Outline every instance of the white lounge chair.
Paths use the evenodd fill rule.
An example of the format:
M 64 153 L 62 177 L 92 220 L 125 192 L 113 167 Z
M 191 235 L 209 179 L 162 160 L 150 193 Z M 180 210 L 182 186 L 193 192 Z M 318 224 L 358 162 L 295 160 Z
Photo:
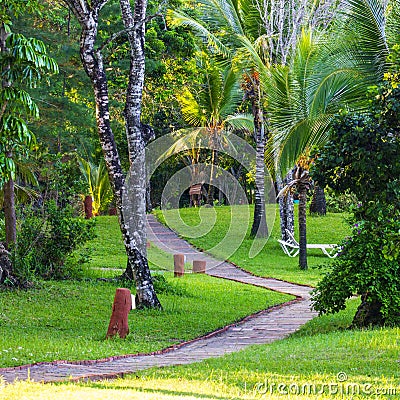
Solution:
M 288 241 L 278 240 L 281 246 L 284 253 L 290 257 L 296 257 L 299 252 L 299 244 L 294 237 L 290 231 L 286 230 L 287 235 L 290 239 Z M 326 255 L 330 258 L 335 258 L 338 254 L 338 246 L 335 244 L 307 244 L 307 249 L 319 249 Z

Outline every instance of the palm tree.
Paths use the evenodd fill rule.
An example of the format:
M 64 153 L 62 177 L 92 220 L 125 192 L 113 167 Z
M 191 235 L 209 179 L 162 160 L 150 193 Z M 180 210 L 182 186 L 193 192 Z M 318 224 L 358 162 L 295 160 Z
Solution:
M 270 79 L 270 72 L 277 66 L 286 65 L 289 56 L 295 47 L 303 26 L 308 26 L 314 29 L 326 29 L 334 18 L 339 2 L 335 0 L 327 0 L 322 2 L 303 0 L 267 0 L 263 1 L 255 0 L 201 0 L 196 3 L 198 19 L 194 19 L 182 12 L 170 11 L 167 18 L 171 24 L 189 26 L 200 36 L 208 41 L 209 46 L 235 65 L 238 70 L 244 75 L 244 86 L 246 94 L 251 102 L 254 119 L 254 137 L 257 151 L 256 174 L 256 200 L 252 234 L 256 236 L 267 236 L 267 229 L 265 218 L 264 185 L 264 171 L 265 147 L 270 134 L 269 129 L 265 123 L 265 110 L 270 114 L 270 102 L 266 102 L 265 95 L 268 90 L 265 83 Z M 270 168 L 270 172 L 275 172 L 274 168 Z
M 387 66 L 386 58 L 389 53 L 385 29 L 386 23 L 385 10 L 378 0 L 347 0 L 344 4 L 344 14 L 330 34 L 316 34 L 309 30 L 303 30 L 295 49 L 289 58 L 287 66 L 271 69 L 270 77 L 265 81 L 268 87 L 266 91 L 269 101 L 270 120 L 273 139 L 272 153 L 275 157 L 275 165 L 283 174 L 292 168 L 298 158 L 306 149 L 325 142 L 329 136 L 329 127 L 336 114 L 343 108 L 361 108 L 365 106 L 365 94 L 369 87 L 381 79 Z M 341 30 L 344 34 L 340 35 Z
M 196 7 L 199 6 L 201 11 L 197 20 L 184 13 L 170 10 L 168 14 L 168 20 L 171 25 L 176 26 L 181 25 L 190 27 L 200 36 L 207 39 L 216 52 L 224 57 L 226 61 L 234 64 L 239 72 L 244 75 L 246 95 L 251 102 L 254 124 L 254 137 L 256 145 L 256 191 L 254 221 L 251 232 L 253 236 L 264 237 L 268 235 L 265 210 L 265 186 L 264 155 L 267 135 L 265 129 L 262 93 L 259 76 L 260 68 L 264 68 L 264 63 L 257 53 L 256 44 L 262 22 L 260 14 L 253 4 L 251 0 L 238 1 L 230 0 L 202 0 L 196 3 Z M 251 54 L 250 62 L 244 62 Z
M 213 206 L 214 194 L 214 184 L 216 169 L 219 164 L 219 153 L 229 141 L 228 135 L 233 129 L 250 130 L 253 125 L 249 115 L 235 113 L 242 98 L 237 78 L 234 72 L 229 68 L 220 69 L 212 62 L 201 61 L 201 68 L 204 72 L 204 83 L 201 90 L 195 95 L 187 89 L 183 90 L 177 97 L 181 107 L 183 118 L 193 128 L 182 129 L 174 133 L 176 140 L 168 151 L 170 155 L 185 150 L 191 167 L 192 183 L 198 183 L 200 172 L 198 168 L 202 148 L 211 148 L 211 163 L 207 203 Z M 205 177 L 200 178 L 203 182 Z
M 283 197 L 288 195 L 295 187 L 299 196 L 298 220 L 299 234 L 299 265 L 300 269 L 304 270 L 308 269 L 307 258 L 307 232 L 306 228 L 307 224 L 306 219 L 306 213 L 307 193 L 311 186 L 311 180 L 309 174 L 310 165 L 313 160 L 309 158 L 309 153 L 307 152 L 299 158 L 293 171 L 293 180 L 286 185 L 279 193 L 277 197 Z
M 273 134 L 273 143 L 271 152 L 275 157 L 275 167 L 283 174 L 290 169 L 305 149 L 323 144 L 329 137 L 329 129 L 335 115 L 343 108 L 364 108 L 366 99 L 365 94 L 370 85 L 381 79 L 387 65 L 388 46 L 385 31 L 386 22 L 384 6 L 376 0 L 349 0 L 345 3 L 344 16 L 337 24 L 345 34 L 340 36 L 337 29 L 332 31 L 332 35 L 316 36 L 310 31 L 303 31 L 296 48 L 290 58 L 288 66 L 273 69 L 267 83 L 270 108 L 270 121 Z M 298 213 L 305 214 L 305 204 L 300 204 Z M 301 255 L 306 253 L 303 248 Z M 302 260 L 301 265 L 306 265 Z
M 86 160 L 78 156 L 78 159 L 80 170 L 87 186 L 87 194 L 92 200 L 92 211 L 94 216 L 99 215 L 101 210 L 112 200 L 112 190 L 104 160 L 102 159 L 98 165 L 90 160 Z
M 202 128 L 208 137 L 211 150 L 211 167 L 207 203 L 213 206 L 214 194 L 214 186 L 215 170 L 218 165 L 218 150 L 222 148 L 223 134 L 228 129 L 229 123 L 241 100 L 241 94 L 239 88 L 237 79 L 232 69 L 228 68 L 221 70 L 212 63 L 208 66 L 206 62 L 202 61 L 200 67 L 205 70 L 204 77 L 204 84 L 202 89 L 195 97 L 187 88 L 177 96 L 180 104 L 184 120 L 189 124 L 195 128 Z

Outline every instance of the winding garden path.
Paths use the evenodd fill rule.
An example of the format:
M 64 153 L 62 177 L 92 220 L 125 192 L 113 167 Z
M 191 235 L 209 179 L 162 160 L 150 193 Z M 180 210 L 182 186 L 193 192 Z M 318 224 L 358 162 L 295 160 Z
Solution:
M 269 343 L 276 340 L 281 339 L 296 331 L 299 327 L 314 317 L 315 313 L 310 309 L 310 294 L 311 288 L 273 279 L 257 277 L 228 262 L 216 260 L 210 256 L 197 250 L 170 230 L 156 221 L 151 214 L 148 218 L 148 239 L 162 249 L 170 253 L 182 253 L 186 255 L 188 261 L 195 260 L 205 260 L 207 264 L 206 273 L 213 276 L 262 287 L 296 296 L 296 300 L 254 314 L 237 323 L 192 341 L 180 344 L 156 353 L 132 355 L 113 357 L 103 360 L 95 360 L 76 362 L 57 361 L 52 363 L 42 363 L 30 366 L 24 366 L 13 368 L 0 368 L 0 374 L 6 382 L 12 382 L 16 379 L 23 380 L 29 379 L 46 382 L 74 380 L 112 378 L 154 367 L 188 364 L 238 351 L 249 345 Z

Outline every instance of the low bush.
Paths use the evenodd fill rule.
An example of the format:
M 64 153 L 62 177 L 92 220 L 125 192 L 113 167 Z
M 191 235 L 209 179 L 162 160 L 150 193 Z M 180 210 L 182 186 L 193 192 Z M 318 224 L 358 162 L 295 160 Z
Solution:
M 27 207 L 20 212 L 19 224 L 16 245 L 12 252 L 14 272 L 21 282 L 32 280 L 36 278 L 53 279 L 61 279 L 77 277 L 82 269 L 83 264 L 88 261 L 88 256 L 82 247 L 86 242 L 94 237 L 94 220 L 86 220 L 80 217 L 74 217 L 72 206 L 59 207 L 55 201 L 50 201 L 41 208 Z M 83 251 L 73 253 L 78 249 Z

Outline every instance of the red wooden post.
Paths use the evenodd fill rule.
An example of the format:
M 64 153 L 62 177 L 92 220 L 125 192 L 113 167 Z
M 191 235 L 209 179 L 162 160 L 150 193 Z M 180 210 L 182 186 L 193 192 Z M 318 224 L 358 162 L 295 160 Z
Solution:
M 176 277 L 180 277 L 184 275 L 184 272 L 185 258 L 184 254 L 174 254 L 174 276 Z
M 88 195 L 86 195 L 84 200 L 84 204 L 85 218 L 88 219 L 92 218 L 93 216 L 93 204 L 92 206 L 93 201 L 92 197 Z
M 122 288 L 118 288 L 115 295 L 112 312 L 106 338 L 114 337 L 117 333 L 120 338 L 124 339 L 128 335 L 129 331 L 128 322 L 128 315 L 132 307 L 132 300 L 131 293 L 129 289 Z
M 206 271 L 206 261 L 202 260 L 193 260 L 193 273 L 205 273 Z

